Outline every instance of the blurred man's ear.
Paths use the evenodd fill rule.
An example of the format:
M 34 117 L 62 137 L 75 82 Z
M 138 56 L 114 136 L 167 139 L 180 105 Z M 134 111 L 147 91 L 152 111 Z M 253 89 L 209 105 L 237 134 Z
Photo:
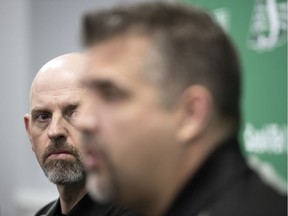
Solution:
M 212 98 L 210 93 L 204 86 L 198 85 L 192 85 L 186 89 L 182 95 L 181 100 L 181 108 L 184 114 L 180 128 L 178 132 L 178 138 L 181 143 L 189 143 L 196 139 L 204 133 L 208 126 L 209 120 L 211 116 L 212 106 Z
M 24 121 L 26 132 L 30 141 L 30 142 L 32 146 L 32 150 L 34 151 L 34 147 L 32 143 L 31 135 L 30 126 L 30 120 L 31 116 L 29 114 L 25 114 L 24 117 Z

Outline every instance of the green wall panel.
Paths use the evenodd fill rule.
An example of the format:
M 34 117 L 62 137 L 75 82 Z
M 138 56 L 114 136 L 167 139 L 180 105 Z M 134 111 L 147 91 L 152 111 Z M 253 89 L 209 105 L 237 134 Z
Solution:
M 243 117 L 243 130 L 241 134 L 243 151 L 246 155 L 248 160 L 264 178 L 283 191 L 287 191 L 287 0 L 201 0 L 186 0 L 184 2 L 193 4 L 208 11 L 225 30 L 230 35 L 238 50 L 241 58 L 243 73 L 243 101 L 242 105 Z

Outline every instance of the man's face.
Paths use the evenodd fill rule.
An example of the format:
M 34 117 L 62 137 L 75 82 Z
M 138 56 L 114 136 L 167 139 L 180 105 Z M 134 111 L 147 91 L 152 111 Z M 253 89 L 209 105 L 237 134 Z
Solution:
M 153 193 L 153 187 L 157 188 L 161 182 L 157 181 L 163 177 L 161 172 L 167 169 L 167 161 L 173 161 L 172 154 L 177 154 L 175 148 L 175 138 L 177 111 L 166 109 L 160 105 L 160 98 L 159 89 L 145 78 L 143 70 L 147 56 L 152 43 L 144 37 L 130 37 L 116 38 L 93 47 L 87 52 L 88 58 L 87 67 L 83 76 L 83 83 L 88 89 L 88 96 L 80 116 L 77 120 L 77 124 L 82 133 L 83 146 L 85 155 L 84 160 L 88 173 L 88 180 L 87 185 L 89 191 L 95 199 L 104 201 L 116 199 L 124 203 L 138 202 L 137 198 L 142 199 L 145 194 Z
M 85 177 L 82 159 L 82 153 L 79 149 L 79 133 L 72 124 L 73 120 L 77 115 L 79 106 L 82 102 L 84 95 L 84 90 L 78 86 L 75 74 L 69 71 L 58 71 L 52 68 L 51 71 L 44 73 L 38 77 L 31 90 L 31 96 L 30 100 L 31 111 L 30 115 L 26 114 L 24 118 L 27 132 L 31 142 L 33 150 L 41 167 L 49 180 L 56 184 L 72 184 L 84 181 Z

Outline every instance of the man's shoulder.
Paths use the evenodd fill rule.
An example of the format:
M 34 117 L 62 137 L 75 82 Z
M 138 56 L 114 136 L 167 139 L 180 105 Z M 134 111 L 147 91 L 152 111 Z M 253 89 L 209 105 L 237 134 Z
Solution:
M 53 201 L 52 201 L 40 209 L 35 215 L 36 216 L 43 216 L 45 215 L 54 208 L 56 208 L 57 200 L 57 199 Z
M 228 215 L 232 212 L 234 216 L 241 215 L 267 215 L 271 216 L 275 215 L 282 216 L 287 215 L 287 195 L 279 193 L 271 187 L 263 182 L 259 176 L 252 171 L 242 179 L 241 179 L 233 185 L 229 186 L 224 190 L 223 195 L 216 198 L 211 206 L 211 211 L 216 215 Z

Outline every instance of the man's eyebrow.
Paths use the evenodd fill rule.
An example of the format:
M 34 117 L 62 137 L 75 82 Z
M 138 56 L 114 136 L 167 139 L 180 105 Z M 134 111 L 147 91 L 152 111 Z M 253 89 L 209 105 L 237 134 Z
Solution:
M 117 85 L 116 85 L 112 82 L 109 80 L 103 79 L 99 80 L 101 79 L 97 80 L 83 81 L 82 83 L 83 85 L 89 88 L 96 89 L 94 90 L 98 89 L 102 89 L 103 90 L 111 88 L 117 88 Z
M 70 102 L 70 104 L 65 105 L 63 109 L 64 111 L 64 112 L 72 110 L 80 106 L 80 102 Z M 52 112 L 49 109 L 40 107 L 36 107 L 32 109 L 31 112 L 32 115 L 40 112 Z
M 48 109 L 39 107 L 36 107 L 31 110 L 31 115 L 32 119 L 34 119 L 38 113 L 50 113 L 50 111 Z
M 77 102 L 69 104 L 64 107 L 63 112 L 66 113 L 71 111 L 75 109 L 80 106 L 80 102 Z
M 49 112 L 49 110 L 45 108 L 39 107 L 34 107 L 36 108 L 32 108 L 31 113 L 32 114 L 34 114 L 38 112 Z

